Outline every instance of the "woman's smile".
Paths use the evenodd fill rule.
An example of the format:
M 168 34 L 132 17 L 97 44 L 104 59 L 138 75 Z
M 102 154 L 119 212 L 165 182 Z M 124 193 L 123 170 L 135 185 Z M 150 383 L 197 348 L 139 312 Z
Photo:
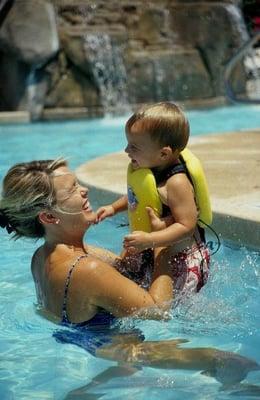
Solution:
M 89 211 L 89 212 L 93 211 L 90 203 L 88 199 L 84 202 L 82 209 L 85 211 Z

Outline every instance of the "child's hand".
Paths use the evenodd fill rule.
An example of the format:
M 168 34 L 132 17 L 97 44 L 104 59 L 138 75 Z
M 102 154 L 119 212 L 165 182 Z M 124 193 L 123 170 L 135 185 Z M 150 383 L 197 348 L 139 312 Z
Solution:
M 151 230 L 154 231 L 158 231 L 166 228 L 166 224 L 165 224 L 164 220 L 162 220 L 156 215 L 154 210 L 150 207 L 146 207 L 146 210 L 148 214 L 150 220 L 151 226 Z
M 135 231 L 130 234 L 126 236 L 125 237 L 123 243 L 124 248 L 131 251 L 134 250 L 139 252 L 144 250 L 153 246 L 153 244 L 150 237 L 150 234 L 142 231 Z
M 173 223 L 174 223 L 173 217 L 171 215 L 164 218 L 160 218 L 156 215 L 154 210 L 150 207 L 146 207 L 146 210 L 150 219 L 151 226 L 151 230 L 154 231 L 159 231 L 165 229 L 165 228 Z
M 97 222 L 99 222 L 105 219 L 105 218 L 113 216 L 115 214 L 115 210 L 113 206 L 111 205 L 106 205 L 108 206 L 103 206 L 99 208 L 96 212 L 97 218 Z

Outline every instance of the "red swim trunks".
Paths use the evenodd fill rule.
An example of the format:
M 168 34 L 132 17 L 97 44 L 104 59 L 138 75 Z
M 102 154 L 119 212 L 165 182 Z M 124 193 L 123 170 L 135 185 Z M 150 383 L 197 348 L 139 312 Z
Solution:
M 209 250 L 205 244 L 202 242 L 178 253 L 170 259 L 170 261 L 172 268 L 175 294 L 185 294 L 198 292 L 207 281 L 209 272 L 210 256 Z M 153 251 L 150 249 L 140 253 L 127 263 L 122 263 L 118 269 L 123 275 L 132 280 L 142 287 L 148 289 L 151 283 L 153 268 Z
M 188 293 L 193 293 L 198 292 L 201 288 L 207 281 L 209 272 L 210 256 L 209 250 L 203 242 L 186 249 L 178 253 L 173 257 L 170 260 L 172 267 L 174 286 L 175 291 L 183 294 Z

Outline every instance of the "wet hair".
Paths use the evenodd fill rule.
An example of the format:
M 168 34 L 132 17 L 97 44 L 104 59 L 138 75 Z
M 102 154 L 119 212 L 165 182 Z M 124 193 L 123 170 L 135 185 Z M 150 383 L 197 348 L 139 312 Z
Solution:
M 189 123 L 184 114 L 178 106 L 170 102 L 162 102 L 149 105 L 141 109 L 131 116 L 127 122 L 125 127 L 126 133 L 148 133 L 153 141 L 157 142 L 161 147 L 169 146 L 173 149 L 183 150 L 187 144 L 189 137 Z
M 0 226 L 6 229 L 8 233 L 12 233 L 14 238 L 24 237 L 33 238 L 39 238 L 43 237 L 45 233 L 43 225 L 39 221 L 38 215 L 40 211 L 52 208 L 56 203 L 56 196 L 54 188 L 52 176 L 54 171 L 59 167 L 67 166 L 67 162 L 64 159 L 60 158 L 55 160 L 34 161 L 26 163 L 19 163 L 10 168 L 3 180 L 3 185 L 2 196 L 0 200 Z

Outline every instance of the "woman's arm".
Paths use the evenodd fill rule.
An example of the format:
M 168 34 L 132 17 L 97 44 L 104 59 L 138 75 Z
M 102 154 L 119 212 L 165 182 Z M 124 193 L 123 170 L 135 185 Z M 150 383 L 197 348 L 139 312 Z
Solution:
M 116 268 L 121 262 L 122 258 L 123 257 L 119 256 L 111 251 L 106 249 L 88 245 L 87 248 L 88 253 L 93 256 L 98 258 L 102 261 L 109 264 Z
M 73 283 L 74 289 L 76 284 L 77 290 L 87 297 L 87 301 L 91 306 L 103 308 L 117 317 L 122 317 L 136 314 L 143 317 L 153 319 L 163 318 L 163 314 L 160 308 L 165 301 L 169 301 L 169 290 L 172 284 L 168 279 L 163 279 L 158 283 L 156 288 L 152 286 L 148 292 L 130 280 L 123 276 L 111 266 L 99 260 L 92 260 L 87 266 L 82 263 L 78 268 L 77 274 L 73 277 L 78 281 Z M 160 276 L 160 268 L 158 265 L 158 273 Z

